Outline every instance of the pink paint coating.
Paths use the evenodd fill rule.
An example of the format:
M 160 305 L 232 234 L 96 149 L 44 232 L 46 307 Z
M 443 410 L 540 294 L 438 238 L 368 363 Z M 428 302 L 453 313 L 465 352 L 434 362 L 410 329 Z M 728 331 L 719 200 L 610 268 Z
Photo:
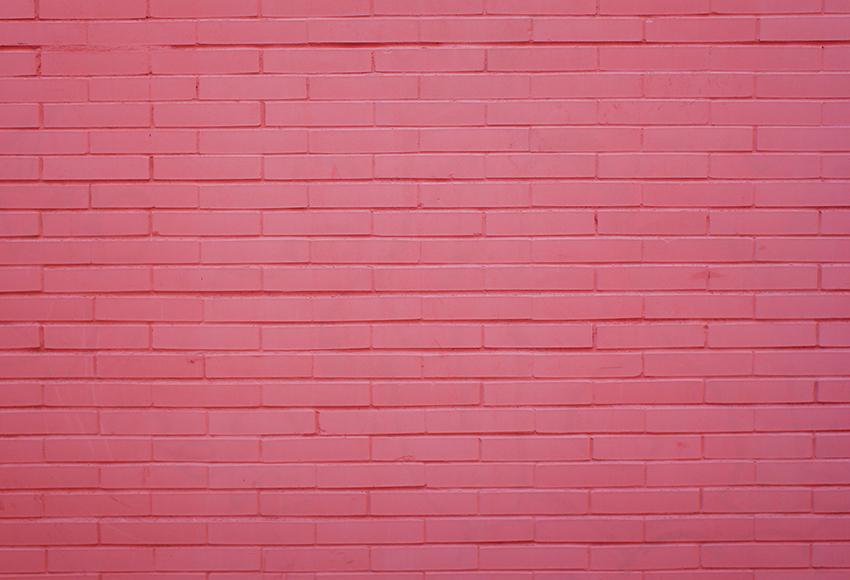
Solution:
M 0 15 L 0 579 L 109 580 L 838 580 L 850 577 L 850 3 L 846 0 L 2 0 Z

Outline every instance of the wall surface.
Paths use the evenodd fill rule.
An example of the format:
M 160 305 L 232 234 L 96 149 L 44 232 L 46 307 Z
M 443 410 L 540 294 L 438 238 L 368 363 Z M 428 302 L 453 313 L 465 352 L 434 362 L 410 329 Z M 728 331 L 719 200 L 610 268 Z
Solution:
M 850 6 L 848 0 L 1 0 L 0 16 L 0 579 L 123 580 L 366 580 L 845 580 L 850 577 Z

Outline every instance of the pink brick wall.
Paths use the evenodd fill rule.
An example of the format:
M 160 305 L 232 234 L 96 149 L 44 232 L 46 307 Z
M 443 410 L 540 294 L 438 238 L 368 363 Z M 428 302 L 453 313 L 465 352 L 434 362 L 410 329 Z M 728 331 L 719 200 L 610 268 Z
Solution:
M 850 5 L 847 0 L 1 0 L 0 5 L 0 457 L 0 579 L 113 580 L 365 580 L 836 580 L 850 578 Z

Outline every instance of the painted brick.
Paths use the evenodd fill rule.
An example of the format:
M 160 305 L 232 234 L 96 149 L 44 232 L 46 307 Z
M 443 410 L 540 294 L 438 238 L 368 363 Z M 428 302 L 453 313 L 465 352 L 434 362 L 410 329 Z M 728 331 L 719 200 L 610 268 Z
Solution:
M 223 580 L 273 579 L 502 580 L 787 580 L 847 577 L 850 464 L 850 266 L 850 164 L 850 1 L 833 0 L 4 0 L 0 5 L 0 343 L 0 567 L 4 578 Z

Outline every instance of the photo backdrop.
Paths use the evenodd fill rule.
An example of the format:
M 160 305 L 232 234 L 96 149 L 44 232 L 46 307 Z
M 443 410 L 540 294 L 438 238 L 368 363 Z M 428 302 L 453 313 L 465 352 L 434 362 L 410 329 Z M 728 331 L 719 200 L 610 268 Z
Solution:
M 0 16 L 0 579 L 111 580 L 838 580 L 850 577 L 850 4 L 847 0 L 1 0 Z

